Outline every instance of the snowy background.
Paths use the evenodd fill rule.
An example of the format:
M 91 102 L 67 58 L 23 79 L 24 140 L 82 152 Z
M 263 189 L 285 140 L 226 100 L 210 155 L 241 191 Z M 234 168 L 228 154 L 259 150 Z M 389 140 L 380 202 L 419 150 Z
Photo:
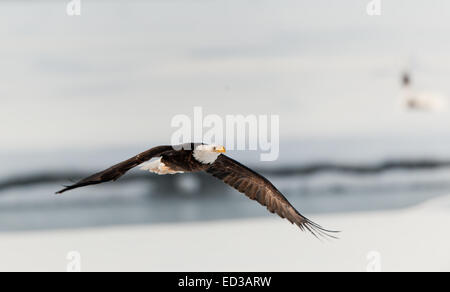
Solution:
M 157 144 L 170 143 L 172 117 L 177 114 L 192 115 L 194 106 L 202 106 L 205 114 L 278 114 L 280 118 L 280 158 L 274 162 L 259 162 L 257 152 L 233 152 L 229 154 L 253 167 L 268 169 L 325 162 L 369 165 L 399 159 L 411 161 L 426 159 L 446 162 L 450 157 L 450 113 L 411 112 L 399 107 L 400 77 L 403 70 L 411 70 L 415 87 L 450 94 L 449 1 L 382 1 L 382 16 L 366 15 L 367 1 L 193 1 L 82 1 L 82 16 L 66 16 L 67 1 L 0 1 L 0 164 L 0 184 L 18 177 L 48 173 L 90 172 L 102 169 Z M 365 271 L 370 261 L 366 256 L 372 251 L 380 252 L 382 270 L 450 270 L 450 235 L 446 228 L 450 222 L 450 170 L 444 168 L 427 170 L 398 170 L 369 175 L 330 173 L 286 178 L 268 176 L 302 213 L 326 227 L 343 231 L 340 240 L 323 243 L 297 229 L 231 189 L 223 188 L 211 178 L 212 189 L 198 189 L 197 177 L 177 178 L 175 189 L 160 188 L 158 183 L 141 181 L 92 187 L 57 197 L 52 194 L 70 180 L 0 189 L 0 270 L 66 270 L 68 251 L 77 250 L 82 255 L 82 270 L 274 270 Z

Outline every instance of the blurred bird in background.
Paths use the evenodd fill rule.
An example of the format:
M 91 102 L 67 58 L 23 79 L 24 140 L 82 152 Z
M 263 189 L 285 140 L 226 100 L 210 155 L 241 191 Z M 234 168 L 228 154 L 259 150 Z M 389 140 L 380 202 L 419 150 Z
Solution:
M 448 104 L 446 96 L 440 93 L 434 92 L 427 92 L 429 91 L 420 92 L 413 88 L 412 83 L 411 74 L 406 70 L 402 75 L 401 81 L 402 85 L 401 100 L 402 106 L 409 110 L 413 110 L 429 112 L 443 112 L 447 110 Z

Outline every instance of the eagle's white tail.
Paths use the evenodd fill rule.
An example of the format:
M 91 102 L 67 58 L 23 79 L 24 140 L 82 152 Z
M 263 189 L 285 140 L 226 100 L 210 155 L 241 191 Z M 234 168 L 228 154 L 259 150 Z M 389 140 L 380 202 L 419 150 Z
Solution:
M 140 169 L 143 170 L 149 171 L 160 175 L 183 173 L 183 171 L 176 171 L 171 169 L 162 162 L 161 161 L 161 157 L 157 159 L 149 162 L 143 163 Z

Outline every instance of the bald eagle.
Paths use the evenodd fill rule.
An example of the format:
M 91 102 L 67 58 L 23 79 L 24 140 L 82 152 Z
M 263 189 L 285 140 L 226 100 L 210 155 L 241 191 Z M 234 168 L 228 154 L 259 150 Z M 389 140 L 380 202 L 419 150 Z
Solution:
M 267 208 L 271 213 L 275 213 L 295 224 L 302 230 L 307 230 L 315 236 L 337 238 L 329 233 L 337 232 L 325 229 L 300 214 L 290 203 L 286 198 L 271 182 L 256 172 L 225 155 L 225 148 L 221 146 L 198 143 L 188 143 L 175 146 L 157 146 L 113 166 L 105 170 L 92 175 L 55 193 L 61 194 L 67 191 L 81 187 L 117 180 L 132 168 L 139 166 L 143 169 L 160 175 L 204 171 L 219 179 Z M 153 158 L 158 158 L 157 160 L 149 161 Z

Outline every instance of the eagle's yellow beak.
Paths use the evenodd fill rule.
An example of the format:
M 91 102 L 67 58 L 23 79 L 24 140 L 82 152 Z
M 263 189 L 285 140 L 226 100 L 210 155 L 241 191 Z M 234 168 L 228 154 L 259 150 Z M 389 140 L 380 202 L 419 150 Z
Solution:
M 215 148 L 215 152 L 221 153 L 225 153 L 226 151 L 225 147 L 221 146 Z

